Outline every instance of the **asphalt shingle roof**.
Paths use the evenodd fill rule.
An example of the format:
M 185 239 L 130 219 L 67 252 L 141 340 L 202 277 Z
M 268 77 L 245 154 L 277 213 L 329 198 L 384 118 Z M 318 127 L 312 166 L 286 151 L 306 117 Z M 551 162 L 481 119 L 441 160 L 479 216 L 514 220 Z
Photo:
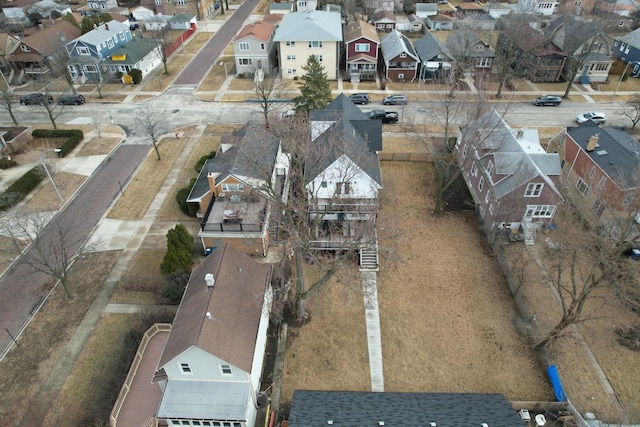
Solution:
M 640 49 L 640 28 L 637 29 L 623 36 L 614 38 L 617 40 L 619 40 L 637 49 Z
M 500 394 L 380 392 L 322 391 L 294 390 L 288 423 L 290 427 L 314 427 L 327 426 L 329 419 L 337 426 L 379 426 L 381 421 L 388 426 L 419 427 L 434 425 L 441 427 L 477 427 L 485 423 L 491 427 L 523 427 L 524 423 L 505 397 Z
M 415 49 L 408 38 L 397 30 L 393 30 L 381 38 L 380 46 L 382 54 L 385 61 L 389 61 L 395 58 L 402 53 L 405 53 L 413 58 L 417 60 L 419 59 Z
M 96 28 L 77 38 L 76 41 L 80 41 L 93 46 L 97 46 L 114 36 L 116 36 L 121 32 L 130 32 L 129 25 L 113 20 Z
M 415 49 L 422 62 L 426 62 L 436 57 L 441 54 L 447 57 L 449 61 L 453 61 L 453 55 L 445 44 L 430 33 L 427 33 L 415 42 Z
M 278 42 L 283 41 L 329 41 L 340 42 L 343 40 L 341 16 L 337 13 L 312 10 L 287 14 L 285 15 L 276 31 L 274 41 Z

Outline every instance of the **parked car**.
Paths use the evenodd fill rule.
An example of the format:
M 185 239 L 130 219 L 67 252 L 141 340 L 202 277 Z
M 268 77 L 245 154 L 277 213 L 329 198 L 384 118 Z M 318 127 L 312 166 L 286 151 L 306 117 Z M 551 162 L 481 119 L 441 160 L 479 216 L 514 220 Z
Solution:
M 133 23 L 135 24 L 130 24 L 130 31 L 135 31 L 135 30 L 140 28 L 140 27 L 138 23 Z
M 369 114 L 369 118 L 373 120 L 374 119 L 380 120 L 384 123 L 394 123 L 398 121 L 398 114 L 397 112 L 381 110 L 372 110 Z
M 295 110 L 291 109 L 289 110 L 287 110 L 281 113 L 281 117 L 283 118 L 287 118 L 295 116 L 296 112 Z
M 402 95 L 392 95 L 394 96 L 389 96 L 384 98 L 382 102 L 384 106 L 385 105 L 406 105 L 408 101 L 406 96 Z
M 358 94 L 353 94 L 349 96 L 349 98 L 353 103 L 358 104 L 368 104 L 369 102 L 369 95 L 365 93 L 356 93 Z
M 581 124 L 590 120 L 597 124 L 601 124 L 605 123 L 607 119 L 605 114 L 600 112 L 588 112 L 577 116 L 576 121 Z
M 72 94 L 64 96 L 63 96 L 58 99 L 58 104 L 63 105 L 81 105 L 85 103 L 86 101 L 84 96 L 79 94 Z
M 53 98 L 51 95 L 47 95 L 40 93 L 31 93 L 20 98 L 19 102 L 23 105 L 44 105 L 46 101 L 48 103 L 53 103 Z
M 559 96 L 553 95 L 545 95 L 547 96 L 543 96 L 536 98 L 532 103 L 536 106 L 558 106 L 561 104 L 562 100 L 563 99 Z

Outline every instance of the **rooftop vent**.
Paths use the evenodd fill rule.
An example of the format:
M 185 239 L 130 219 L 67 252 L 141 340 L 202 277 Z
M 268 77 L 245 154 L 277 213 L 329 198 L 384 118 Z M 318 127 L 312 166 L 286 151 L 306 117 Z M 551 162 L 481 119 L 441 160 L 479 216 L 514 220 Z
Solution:
M 609 153 L 605 150 L 600 150 L 596 151 L 596 154 L 600 156 L 603 156 L 608 154 Z
M 589 138 L 586 149 L 587 152 L 592 152 L 596 147 L 599 141 L 599 134 L 595 134 Z
M 385 425 L 384 421 L 378 421 L 378 426 L 383 426 Z
M 205 281 L 207 285 L 207 287 L 213 287 L 214 285 L 215 280 L 214 279 L 214 275 L 211 273 L 207 273 L 205 276 Z
M 206 312 L 206 318 L 210 320 L 211 318 L 212 320 L 212 316 L 211 312 Z
M 333 420 L 327 420 L 327 424 L 329 425 L 333 425 L 334 424 Z

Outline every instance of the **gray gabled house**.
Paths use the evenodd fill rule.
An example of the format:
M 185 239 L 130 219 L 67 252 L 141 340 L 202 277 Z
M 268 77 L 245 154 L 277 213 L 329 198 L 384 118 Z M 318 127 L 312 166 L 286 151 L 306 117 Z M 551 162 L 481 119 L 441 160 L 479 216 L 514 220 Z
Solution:
M 273 67 L 277 65 L 275 44 L 273 40 L 275 35 L 275 25 L 264 21 L 259 21 L 244 26 L 233 41 L 236 67 L 236 74 L 253 75 L 260 69 L 264 73 L 269 73 Z
M 424 80 L 446 80 L 451 74 L 453 69 L 454 57 L 444 42 L 440 41 L 429 32 L 415 42 L 415 49 L 420 59 L 419 79 Z

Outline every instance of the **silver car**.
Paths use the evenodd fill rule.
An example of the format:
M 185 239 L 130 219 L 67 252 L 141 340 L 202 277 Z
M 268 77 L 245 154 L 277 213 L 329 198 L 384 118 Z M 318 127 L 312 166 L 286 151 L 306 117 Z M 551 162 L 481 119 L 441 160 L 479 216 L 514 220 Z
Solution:
M 404 95 L 392 95 L 394 96 L 389 96 L 384 98 L 382 102 L 383 105 L 406 105 L 408 101 L 406 96 Z
M 590 112 L 579 115 L 576 119 L 577 123 L 581 124 L 586 122 L 590 120 L 597 124 L 601 124 L 605 123 L 607 119 L 605 114 L 600 112 Z

